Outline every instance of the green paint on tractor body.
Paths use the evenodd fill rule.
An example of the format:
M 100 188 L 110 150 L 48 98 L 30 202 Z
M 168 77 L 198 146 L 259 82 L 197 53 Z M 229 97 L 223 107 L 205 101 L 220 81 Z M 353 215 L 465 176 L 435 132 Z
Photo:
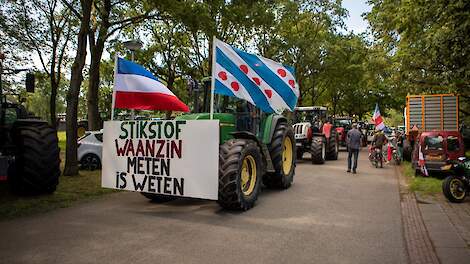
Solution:
M 237 119 L 235 115 L 230 113 L 214 113 L 214 119 L 219 120 L 220 130 L 220 144 L 222 144 L 228 140 L 233 138 L 232 133 L 237 131 L 237 126 L 236 121 Z M 271 140 L 271 135 L 270 135 L 273 123 L 273 118 L 276 114 L 271 114 L 267 115 L 262 115 L 260 124 L 261 128 L 256 136 L 261 142 L 265 144 L 269 144 Z M 193 114 L 188 114 L 182 115 L 177 117 L 176 120 L 210 120 L 210 113 L 195 113 Z

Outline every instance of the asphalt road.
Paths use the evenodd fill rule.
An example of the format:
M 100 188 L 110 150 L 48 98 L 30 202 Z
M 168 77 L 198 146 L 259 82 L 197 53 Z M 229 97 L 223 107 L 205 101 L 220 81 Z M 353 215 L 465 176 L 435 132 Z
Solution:
M 309 160 L 298 162 L 294 184 L 290 189 L 283 191 L 264 190 L 254 208 L 244 213 L 235 213 L 221 210 L 215 202 L 185 199 L 163 204 L 151 203 L 137 193 L 119 193 L 107 196 L 100 200 L 44 214 L 0 223 L 0 263 L 248 263 L 407 263 L 401 223 L 398 184 L 392 165 L 381 169 L 372 168 L 367 160 L 366 151 L 361 151 L 357 175 L 346 173 L 346 153 L 341 151 L 339 161 L 329 161 L 323 165 L 311 165 Z

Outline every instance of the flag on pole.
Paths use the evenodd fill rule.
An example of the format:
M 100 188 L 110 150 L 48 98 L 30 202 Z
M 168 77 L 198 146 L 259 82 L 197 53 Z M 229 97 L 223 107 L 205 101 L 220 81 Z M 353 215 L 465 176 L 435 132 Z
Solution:
M 418 155 L 419 157 L 418 164 L 420 167 L 422 174 L 426 176 L 429 176 L 425 163 L 425 159 L 423 153 L 421 149 L 421 145 L 419 145 L 419 151 Z
M 188 106 L 182 102 L 162 83 L 150 72 L 140 65 L 130 61 L 121 58 L 117 58 L 117 61 L 114 84 L 114 108 L 129 109 L 152 110 L 177 111 L 189 112 Z
M 286 109 L 293 111 L 296 105 L 300 92 L 294 77 L 294 72 L 293 68 L 263 57 L 252 54 L 242 51 L 214 38 L 213 74 L 214 93 L 240 98 L 249 102 L 267 113 L 281 113 Z
M 381 116 L 378 104 L 376 104 L 374 113 L 372 119 L 375 124 L 376 130 L 383 130 L 385 127 L 383 120 Z

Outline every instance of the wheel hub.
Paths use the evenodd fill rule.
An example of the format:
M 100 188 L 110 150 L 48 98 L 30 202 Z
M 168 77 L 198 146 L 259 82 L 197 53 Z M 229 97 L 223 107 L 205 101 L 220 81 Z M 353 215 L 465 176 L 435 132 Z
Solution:
M 293 145 L 291 139 L 292 138 L 286 137 L 285 138 L 283 142 L 282 162 L 282 168 L 285 176 L 289 175 L 290 172 L 292 167 L 293 159 Z
M 256 162 L 252 155 L 248 155 L 243 159 L 242 164 L 242 166 L 240 174 L 241 174 L 241 189 L 244 195 L 248 196 L 249 195 L 253 192 L 256 182 L 257 173 L 256 168 Z

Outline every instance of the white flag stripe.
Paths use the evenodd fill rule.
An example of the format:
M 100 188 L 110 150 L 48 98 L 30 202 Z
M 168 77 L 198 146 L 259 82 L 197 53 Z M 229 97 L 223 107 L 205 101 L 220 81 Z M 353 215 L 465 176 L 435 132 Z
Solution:
M 272 109 L 273 109 L 277 112 L 282 111 L 278 109 L 290 109 L 290 108 L 278 93 L 261 78 L 249 65 L 249 64 L 244 61 L 230 46 L 222 41 L 216 40 L 216 46 L 220 48 L 223 53 L 232 61 L 238 66 L 245 65 L 248 69 L 248 73 L 246 74 L 252 82 L 256 85 L 253 79 L 258 78 L 261 82 L 259 86 L 261 91 L 266 98 Z M 268 97 L 265 90 L 270 90 L 272 94 L 271 98 Z
M 296 80 L 289 70 L 280 64 L 268 58 L 260 57 L 262 56 L 257 56 L 265 65 L 281 79 L 290 87 L 289 80 L 294 80 L 295 84 L 293 91 L 298 98 L 300 93 Z M 283 77 L 278 73 L 278 69 L 282 69 L 286 72 L 286 76 L 284 77 Z
M 224 84 L 228 89 L 230 89 L 233 94 L 237 97 L 248 101 L 252 104 L 254 105 L 254 103 L 250 95 L 246 89 L 233 75 L 220 65 L 220 64 L 216 63 L 216 70 L 215 75 L 217 80 Z M 239 87 L 238 91 L 235 91 L 231 86 L 232 81 L 233 82 L 237 82 Z M 223 71 L 226 75 L 226 80 L 223 80 L 218 74 Z
M 174 94 L 163 84 L 155 80 L 141 75 L 129 74 L 116 74 L 115 83 L 114 87 L 115 91 L 128 92 L 156 93 L 168 94 L 174 96 Z

